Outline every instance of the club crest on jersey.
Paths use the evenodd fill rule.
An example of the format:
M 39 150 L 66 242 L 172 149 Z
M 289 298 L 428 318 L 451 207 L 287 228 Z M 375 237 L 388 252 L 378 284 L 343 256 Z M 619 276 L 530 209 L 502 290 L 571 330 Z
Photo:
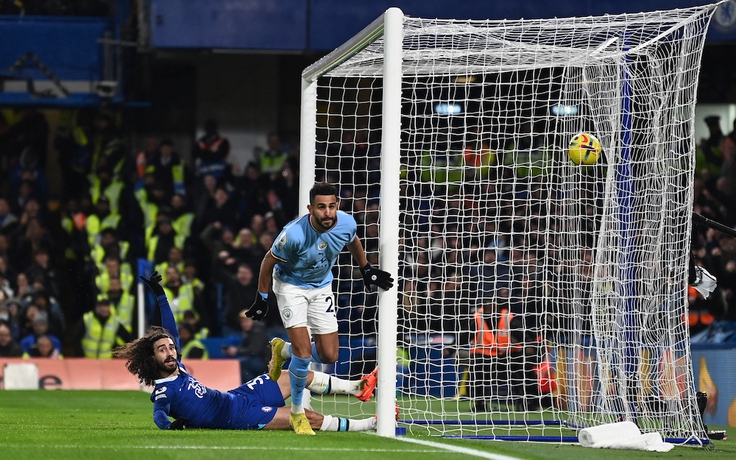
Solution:
M 321 251 L 326 249 L 327 247 L 327 243 L 323 241 L 320 241 L 318 245 L 318 249 Z
M 288 320 L 292 318 L 293 314 L 293 312 L 288 308 L 284 308 L 282 311 L 282 317 L 286 320 Z
M 188 385 L 188 389 L 191 390 L 193 389 L 195 394 L 199 399 L 203 398 L 207 391 L 206 387 L 205 387 L 199 382 L 190 377 L 189 380 Z

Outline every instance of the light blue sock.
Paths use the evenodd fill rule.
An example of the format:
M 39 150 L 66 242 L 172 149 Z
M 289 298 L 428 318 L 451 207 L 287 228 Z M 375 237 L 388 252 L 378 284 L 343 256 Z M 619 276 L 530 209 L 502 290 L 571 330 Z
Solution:
M 312 343 L 311 352 L 312 359 L 314 362 L 322 364 L 322 362 L 319 356 L 316 346 L 316 344 Z
M 305 388 L 309 370 L 310 358 L 301 358 L 293 355 L 289 366 L 290 384 L 291 390 L 292 406 L 302 406 L 303 393 Z

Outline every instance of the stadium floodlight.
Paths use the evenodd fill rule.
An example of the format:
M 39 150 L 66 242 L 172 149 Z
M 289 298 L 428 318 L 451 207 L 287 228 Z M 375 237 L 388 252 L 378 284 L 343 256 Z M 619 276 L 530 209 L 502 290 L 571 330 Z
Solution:
M 571 104 L 553 104 L 550 108 L 551 114 L 558 116 L 573 116 L 578 114 L 578 106 Z
M 439 102 L 434 105 L 434 112 L 438 114 L 447 115 L 457 115 L 462 113 L 462 107 L 459 103 L 443 102 Z
M 348 256 L 335 267 L 342 354 L 333 372 L 355 376 L 364 371 L 362 365 L 376 359 L 380 365 L 377 405 L 379 435 L 394 436 L 394 403 L 401 408 L 400 422 L 414 433 L 510 439 L 568 441 L 577 429 L 620 420 L 634 420 L 644 433 L 657 432 L 675 443 L 708 443 L 696 401 L 688 334 L 686 290 L 695 158 L 693 131 L 698 71 L 707 28 L 717 4 L 673 10 L 594 17 L 488 21 L 413 18 L 392 7 L 357 36 L 303 71 L 300 201 L 303 209 L 313 180 L 327 180 L 341 186 L 343 207 L 355 214 L 367 252 L 381 268 L 398 275 L 397 287 L 377 293 L 364 293 Z M 499 334 L 504 353 L 487 357 L 474 343 L 477 320 L 498 327 L 505 306 L 517 316 Z M 567 155 L 569 141 L 581 132 L 594 135 L 604 149 L 594 164 L 574 164 Z M 436 101 L 453 101 L 463 112 L 453 116 L 437 112 Z M 576 108 L 577 116 L 552 116 L 550 107 Z M 315 398 L 312 404 L 330 404 L 326 398 Z

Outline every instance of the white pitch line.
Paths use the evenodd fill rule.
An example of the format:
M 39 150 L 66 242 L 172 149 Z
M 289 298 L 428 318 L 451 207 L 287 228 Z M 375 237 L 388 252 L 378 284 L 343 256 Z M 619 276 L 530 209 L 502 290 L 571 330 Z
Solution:
M 403 436 L 398 436 L 394 438 L 401 441 L 423 445 L 430 447 L 438 448 L 454 452 L 492 460 L 522 460 L 521 458 L 504 455 L 491 453 L 474 449 L 431 441 L 427 441 Z
M 429 447 L 434 449 L 391 449 L 379 448 L 375 449 L 314 447 L 316 448 L 279 446 L 276 450 L 273 446 L 210 446 L 202 445 L 198 446 L 188 445 L 176 446 L 180 450 L 223 450 L 246 451 L 268 450 L 299 451 L 318 451 L 380 453 L 399 453 L 403 452 L 410 453 L 440 453 L 444 451 L 448 451 L 493 460 L 523 460 L 517 457 L 491 453 L 474 449 L 431 441 L 427 441 L 403 436 L 398 436 L 393 439 L 405 442 L 417 444 Z M 34 445 L 33 448 L 77 449 L 82 448 L 107 449 L 123 450 L 130 449 L 152 450 L 161 449 L 170 449 L 171 445 L 127 446 L 99 445 L 95 446 L 67 445 L 55 445 Z M 11 448 L 30 448 L 26 445 L 7 443 L 0 443 L 0 447 Z
M 413 450 L 399 449 L 371 448 L 372 449 L 358 448 L 340 448 L 318 447 L 313 448 L 301 447 L 292 447 L 282 446 L 275 448 L 272 446 L 208 446 L 204 445 L 196 446 L 190 446 L 184 445 L 175 447 L 180 450 L 240 450 L 245 451 L 249 450 L 254 451 L 258 450 L 271 451 L 277 450 L 292 451 L 316 451 L 321 452 L 325 451 L 342 452 L 385 453 L 441 453 L 444 449 L 411 449 Z M 149 446 L 121 446 L 105 445 L 101 446 L 85 445 L 55 445 L 35 445 L 31 448 L 45 448 L 78 449 L 83 448 L 124 450 L 129 449 L 149 450 L 164 449 L 166 450 L 171 449 L 171 445 Z M 0 443 L 0 447 L 9 448 L 29 448 L 32 447 L 24 444 Z

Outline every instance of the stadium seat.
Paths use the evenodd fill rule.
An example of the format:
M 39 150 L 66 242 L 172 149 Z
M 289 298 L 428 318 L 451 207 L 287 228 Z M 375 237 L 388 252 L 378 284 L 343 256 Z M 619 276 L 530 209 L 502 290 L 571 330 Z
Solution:
M 240 336 L 234 336 L 232 337 L 219 337 L 202 339 L 201 341 L 207 349 L 210 359 L 224 359 L 222 358 L 236 359 L 237 357 L 226 356 L 221 348 L 231 346 L 237 346 L 240 341 Z

